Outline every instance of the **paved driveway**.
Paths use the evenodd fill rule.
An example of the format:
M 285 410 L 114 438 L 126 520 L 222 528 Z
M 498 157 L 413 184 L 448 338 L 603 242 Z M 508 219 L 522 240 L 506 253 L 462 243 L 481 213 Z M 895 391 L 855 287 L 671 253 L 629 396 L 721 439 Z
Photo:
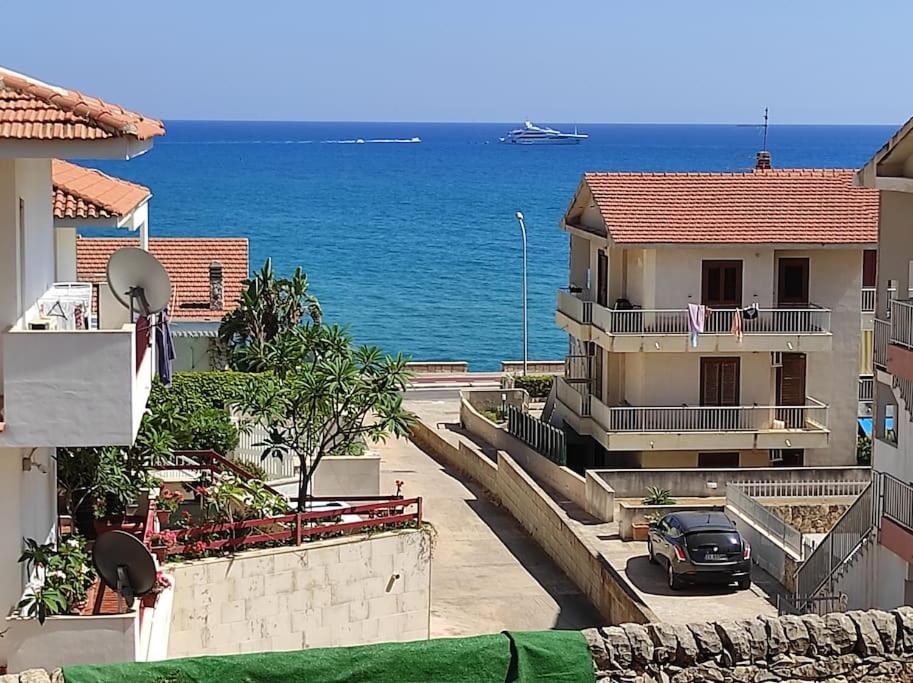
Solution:
M 481 489 L 455 472 L 450 471 L 406 440 L 392 440 L 375 448 L 382 456 L 382 492 L 393 491 L 396 478 L 405 481 L 404 496 L 423 496 L 425 518 L 437 529 L 432 566 L 432 637 L 457 636 L 498 632 L 507 629 L 520 630 L 577 629 L 598 625 L 603 621 L 589 602 L 508 513 L 486 499 Z

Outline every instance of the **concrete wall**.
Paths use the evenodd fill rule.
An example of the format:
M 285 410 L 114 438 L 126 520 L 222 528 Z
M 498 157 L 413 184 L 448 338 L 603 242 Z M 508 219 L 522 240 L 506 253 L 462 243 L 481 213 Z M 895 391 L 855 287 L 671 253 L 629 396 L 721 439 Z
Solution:
M 322 541 L 302 546 L 245 552 L 233 557 L 207 559 L 167 566 L 176 583 L 168 657 L 175 657 L 354 645 L 385 641 L 427 640 L 430 628 L 430 535 L 422 529 Z
M 674 497 L 708 497 L 725 495 L 725 485 L 729 482 L 773 481 L 869 481 L 871 468 L 863 467 L 819 467 L 815 468 L 758 468 L 679 470 L 668 469 L 640 470 L 588 470 L 592 475 L 602 478 L 615 492 L 616 498 L 643 498 L 649 486 L 668 489 Z M 716 487 L 708 487 L 708 482 L 715 483 Z
M 461 443 L 459 448 L 449 444 L 426 425 L 418 421 L 410 437 L 417 446 L 480 483 L 496 501 L 500 502 L 591 601 L 608 623 L 618 623 L 625 620 L 643 622 L 655 617 L 626 582 L 576 528 L 577 523 L 572 520 L 513 458 L 502 451 L 498 451 L 498 462 L 494 463 L 482 453 Z
M 466 399 L 462 399 L 460 412 L 461 423 L 468 431 L 497 449 L 506 451 L 541 483 L 569 499 L 582 508 L 587 508 L 586 486 L 584 478 L 569 468 L 558 465 L 534 450 L 505 430 L 497 426 L 475 410 Z M 464 392 L 464 394 L 471 394 L 476 392 Z
M 912 253 L 910 247 L 913 230 L 913 194 L 903 192 L 881 191 L 880 195 L 879 240 L 877 275 L 877 285 L 876 318 L 886 319 L 888 304 L 887 290 L 890 281 L 897 281 L 897 297 L 904 298 L 910 284 L 909 272 Z
M 361 456 L 338 456 L 326 457 L 321 460 L 313 475 L 312 496 L 380 496 L 380 471 L 381 459 L 379 455 L 366 454 Z
M 626 542 L 634 539 L 633 524 L 642 524 L 648 522 L 648 516 L 655 515 L 661 516 L 675 512 L 690 511 L 717 511 L 722 510 L 723 506 L 712 504 L 685 504 L 650 505 L 623 502 L 618 504 L 618 512 L 615 517 L 618 523 L 619 537 Z
M 585 477 L 586 511 L 598 519 L 609 522 L 614 520 L 615 512 L 615 491 L 603 479 L 594 475 L 588 470 Z
M 139 636 L 139 621 L 137 611 L 121 615 L 75 616 L 50 616 L 42 626 L 35 620 L 7 620 L 4 627 L 9 629 L 3 639 L 2 645 L 8 670 L 14 673 L 37 667 L 52 668 L 82 664 L 103 664 L 135 661 L 138 650 Z
M 189 371 L 207 371 L 221 369 L 212 367 L 212 359 L 209 351 L 211 338 L 205 337 L 174 337 L 175 359 L 173 363 L 174 372 Z

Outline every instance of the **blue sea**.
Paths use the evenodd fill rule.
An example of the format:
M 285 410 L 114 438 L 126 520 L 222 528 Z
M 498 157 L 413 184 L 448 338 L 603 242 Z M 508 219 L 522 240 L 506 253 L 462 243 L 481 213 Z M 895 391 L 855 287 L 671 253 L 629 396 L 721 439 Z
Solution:
M 515 211 L 524 211 L 528 229 L 530 358 L 559 359 L 565 354 L 566 338 L 554 325 L 555 291 L 567 282 L 568 240 L 557 225 L 584 171 L 631 170 L 656 171 L 731 171 L 751 168 L 762 140 L 759 128 L 729 125 L 580 125 L 591 138 L 579 146 L 526 147 L 497 144 L 498 138 L 516 124 L 350 123 L 168 121 L 166 134 L 149 153 L 128 162 L 89 162 L 110 173 L 139 182 L 153 189 L 149 227 L 153 236 L 243 236 L 249 238 L 252 270 L 270 256 L 277 270 L 289 271 L 299 264 L 306 272 L 329 320 L 347 324 L 356 340 L 425 360 L 468 360 L 472 370 L 496 370 L 499 360 L 521 358 L 521 241 Z M 775 167 L 855 167 L 864 163 L 895 129 L 890 126 L 771 126 L 768 143 Z M 417 137 L 422 143 L 371 142 Z

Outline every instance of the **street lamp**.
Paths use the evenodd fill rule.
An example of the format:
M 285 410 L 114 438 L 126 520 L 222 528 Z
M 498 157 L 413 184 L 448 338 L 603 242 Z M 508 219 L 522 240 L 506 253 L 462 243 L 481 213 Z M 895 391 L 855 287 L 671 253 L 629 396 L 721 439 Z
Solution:
M 523 375 L 527 376 L 528 356 L 528 328 L 527 305 L 527 243 L 526 230 L 523 213 L 517 210 L 516 215 L 521 231 L 523 268 L 522 273 L 522 295 L 523 327 Z

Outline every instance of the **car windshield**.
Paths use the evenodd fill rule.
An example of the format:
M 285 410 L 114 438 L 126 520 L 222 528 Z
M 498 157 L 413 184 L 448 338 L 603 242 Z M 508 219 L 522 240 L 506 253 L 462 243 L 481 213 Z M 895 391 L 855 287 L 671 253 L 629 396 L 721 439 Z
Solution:
M 693 532 L 687 536 L 687 545 L 691 548 L 703 548 L 709 546 L 716 547 L 718 552 L 734 552 L 741 549 L 741 542 L 739 536 L 736 532 L 716 531 Z

